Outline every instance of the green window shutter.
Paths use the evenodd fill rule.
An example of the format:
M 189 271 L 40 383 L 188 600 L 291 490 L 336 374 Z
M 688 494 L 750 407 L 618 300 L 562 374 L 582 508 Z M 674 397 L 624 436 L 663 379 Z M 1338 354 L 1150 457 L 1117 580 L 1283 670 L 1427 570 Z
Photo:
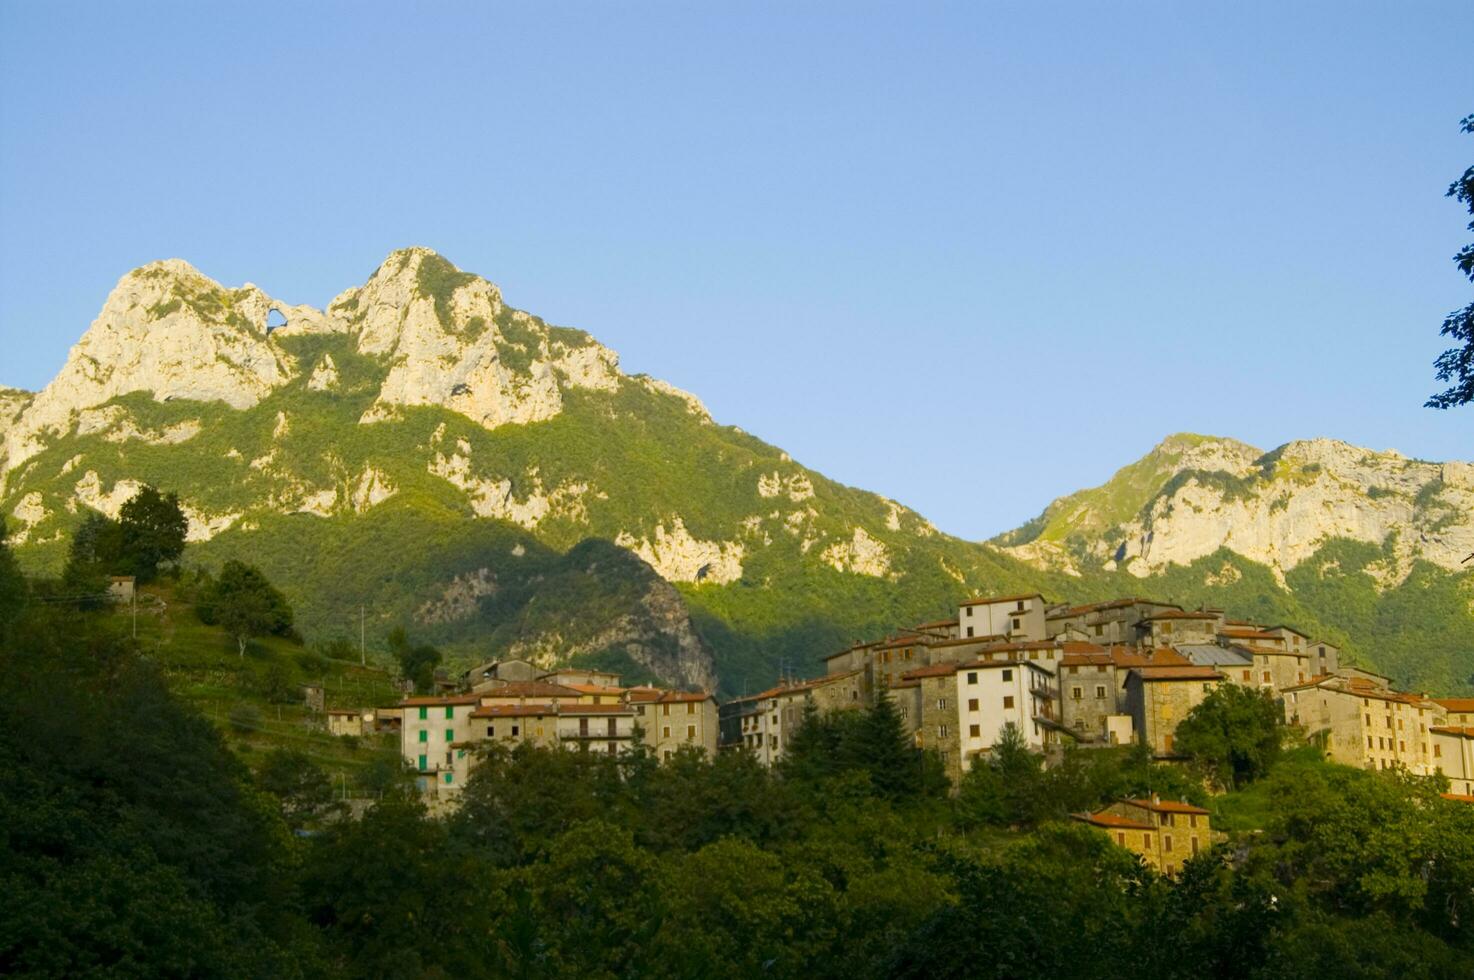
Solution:
M 428 767 L 428 756 L 422 753 L 418 758 L 418 767 L 421 771 L 425 771 Z
M 445 717 L 448 719 L 453 719 L 454 715 L 454 706 L 447 706 L 445 709 Z
M 454 738 L 453 729 L 445 729 L 445 739 L 447 743 L 453 742 Z
M 425 705 L 418 708 L 418 715 L 419 719 L 423 720 L 427 719 L 428 715 L 428 709 Z
M 424 743 L 428 741 L 428 731 L 421 729 L 418 734 L 418 742 Z
M 447 772 L 444 776 L 444 782 L 448 785 L 453 784 L 453 773 Z

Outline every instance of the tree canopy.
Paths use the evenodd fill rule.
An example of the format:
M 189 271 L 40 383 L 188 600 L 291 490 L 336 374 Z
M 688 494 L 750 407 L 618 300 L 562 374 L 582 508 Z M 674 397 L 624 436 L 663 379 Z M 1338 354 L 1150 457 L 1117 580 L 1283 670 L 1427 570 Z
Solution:
M 204 584 L 197 601 L 197 611 L 201 620 L 208 624 L 221 626 L 237 641 L 239 654 L 243 657 L 249 640 L 260 636 L 290 633 L 293 619 L 292 610 L 286 599 L 256 567 L 234 560 L 225 562 L 217 578 Z
M 1449 314 L 1443 322 L 1441 334 L 1452 339 L 1456 344 L 1439 356 L 1435 362 L 1436 376 L 1439 381 L 1452 382 L 1450 387 L 1430 397 L 1426 406 L 1443 409 L 1474 403 L 1474 301 L 1466 306 Z M 1474 164 L 1448 187 L 1447 195 L 1459 201 L 1474 217 Z M 1464 276 L 1474 283 L 1474 242 L 1466 245 L 1454 256 L 1453 261 Z M 1461 120 L 1461 130 L 1467 134 L 1474 134 L 1474 114 Z M 1474 219 L 1467 228 L 1474 233 Z
M 1271 692 L 1254 690 L 1235 684 L 1220 684 L 1178 724 L 1174 744 L 1179 751 L 1191 757 L 1219 787 L 1232 789 L 1266 775 L 1280 753 L 1283 733 L 1283 712 Z

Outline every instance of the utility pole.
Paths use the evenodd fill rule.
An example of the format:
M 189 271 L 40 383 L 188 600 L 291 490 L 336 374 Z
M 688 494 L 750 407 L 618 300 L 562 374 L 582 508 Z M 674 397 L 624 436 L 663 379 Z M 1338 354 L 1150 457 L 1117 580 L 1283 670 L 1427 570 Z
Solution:
M 135 587 L 131 597 L 132 629 L 132 637 L 135 641 L 137 637 L 137 620 L 136 616 L 137 608 L 137 601 L 136 582 Z
M 364 606 L 360 603 L 360 642 L 361 666 L 366 666 L 365 628 L 364 627 Z

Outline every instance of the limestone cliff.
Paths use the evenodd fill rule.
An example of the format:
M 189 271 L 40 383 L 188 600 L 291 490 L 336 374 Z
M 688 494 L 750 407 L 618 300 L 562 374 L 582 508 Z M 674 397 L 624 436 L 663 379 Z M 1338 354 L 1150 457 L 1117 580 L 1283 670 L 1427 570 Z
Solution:
M 1454 571 L 1474 549 L 1474 466 L 1460 462 L 1438 463 L 1410 459 L 1392 451 L 1375 452 L 1328 439 L 1291 442 L 1267 453 L 1233 440 L 1183 435 L 1170 437 L 1140 461 L 1120 471 L 1108 484 L 1054 501 L 1037 520 L 997 541 L 1009 552 L 1032 563 L 1075 571 L 1087 561 L 1145 576 L 1194 561 L 1223 548 L 1270 567 L 1280 576 L 1311 556 L 1329 539 L 1343 538 L 1384 547 L 1389 554 L 1376 571 L 1388 583 L 1402 582 L 1417 558 Z

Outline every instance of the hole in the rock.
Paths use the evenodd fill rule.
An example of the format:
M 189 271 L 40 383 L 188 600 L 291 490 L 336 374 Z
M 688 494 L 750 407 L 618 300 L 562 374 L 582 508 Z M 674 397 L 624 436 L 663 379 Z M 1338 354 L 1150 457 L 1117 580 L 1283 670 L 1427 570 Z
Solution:
M 266 323 L 266 328 L 268 333 L 287 324 L 286 316 L 278 310 L 273 308 L 269 311 Z

